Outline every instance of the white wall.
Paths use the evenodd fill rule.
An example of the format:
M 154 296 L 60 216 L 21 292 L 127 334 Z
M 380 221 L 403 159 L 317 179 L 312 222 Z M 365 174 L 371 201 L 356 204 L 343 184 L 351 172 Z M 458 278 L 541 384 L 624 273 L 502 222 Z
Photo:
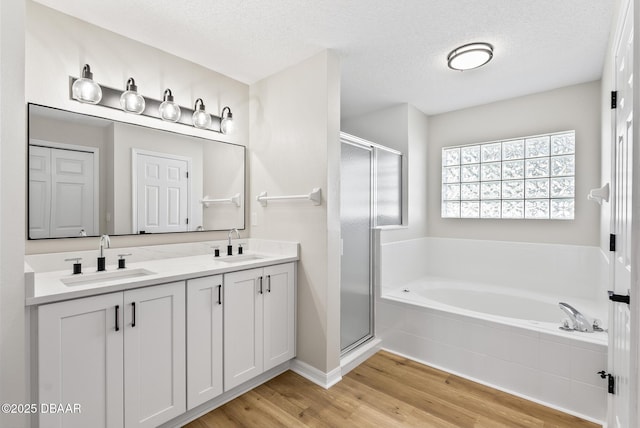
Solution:
M 407 174 L 403 177 L 404 195 L 407 200 L 404 208 L 408 210 L 406 227 L 398 228 L 386 228 L 380 232 L 381 243 L 391 242 L 417 238 L 426 236 L 427 227 L 426 223 L 427 201 L 426 185 L 427 181 L 427 143 L 428 119 L 426 115 L 411 105 L 403 104 L 359 116 L 342 119 L 341 130 L 358 137 L 401 151 L 406 156 L 405 169 Z
M 250 196 L 250 209 L 258 223 L 252 226 L 252 237 L 256 238 L 298 241 L 301 245 L 301 258 L 298 264 L 297 305 L 297 358 L 323 372 L 327 373 L 339 366 L 339 322 L 340 314 L 338 257 L 339 253 L 336 202 L 340 200 L 336 181 L 340 175 L 334 170 L 339 164 L 339 59 L 331 51 L 324 51 L 296 65 L 251 85 Z M 269 202 L 265 208 L 255 201 L 255 197 L 264 190 L 270 195 L 292 195 L 309 193 L 315 187 L 321 187 L 323 192 L 322 206 L 315 206 L 307 201 L 291 201 Z
M 601 135 L 600 82 L 596 81 L 480 106 L 429 117 L 428 182 L 428 236 L 441 237 L 586 245 L 599 245 L 600 210 L 597 204 L 586 199 L 587 191 L 600 185 L 600 141 Z M 440 215 L 441 199 L 441 148 L 446 146 L 470 144 L 573 129 L 576 131 L 576 176 L 575 221 L 550 221 L 467 219 L 442 219 Z
M 25 76 L 26 101 L 59 108 L 206 138 L 248 145 L 249 135 L 249 87 L 245 84 L 159 50 L 113 33 L 32 2 L 27 2 Z M 106 86 L 117 88 L 124 88 L 126 80 L 134 76 L 140 93 L 155 99 L 161 99 L 164 89 L 171 88 L 176 102 L 181 105 L 192 107 L 196 98 L 202 97 L 209 112 L 219 115 L 223 106 L 228 105 L 233 110 L 236 131 L 230 136 L 200 130 L 184 125 L 168 123 L 152 118 L 128 114 L 119 110 L 84 104 L 69 100 L 68 76 L 78 76 L 84 63 L 90 64 L 96 81 Z M 225 232 L 204 232 L 196 234 L 176 234 L 116 237 L 111 241 L 114 246 L 135 246 L 201 240 L 221 239 L 227 236 Z M 27 254 L 98 248 L 95 239 L 60 239 L 56 240 L 27 241 L 26 246 Z M 25 144 L 24 139 L 19 142 Z
M 27 329 L 24 288 L 24 252 L 26 188 L 26 133 L 24 99 L 24 50 L 25 0 L 0 1 L 0 402 L 5 403 L 27 403 L 28 361 L 26 338 Z M 16 427 L 27 426 L 28 420 L 26 415 L 11 415 L 0 413 L 0 427 Z

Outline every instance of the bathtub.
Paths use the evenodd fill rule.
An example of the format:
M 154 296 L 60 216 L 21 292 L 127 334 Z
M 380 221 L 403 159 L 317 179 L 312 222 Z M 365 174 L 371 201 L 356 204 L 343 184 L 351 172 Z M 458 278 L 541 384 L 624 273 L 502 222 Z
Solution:
M 528 293 L 516 293 L 503 287 L 436 278 L 422 278 L 384 294 L 377 304 L 377 336 L 383 339 L 383 348 L 444 370 L 598 423 L 605 419 L 607 398 L 606 383 L 595 373 L 607 368 L 607 334 L 603 332 L 586 333 L 562 331 L 559 327 L 564 316 L 553 297 Z M 568 302 L 590 316 L 588 302 L 574 300 Z
M 381 274 L 387 280 L 379 284 L 376 302 L 376 336 L 380 338 L 384 349 L 449 372 L 597 423 L 602 423 L 606 418 L 607 395 L 606 384 L 596 373 L 607 368 L 607 332 L 586 333 L 562 331 L 559 327 L 567 316 L 558 307 L 559 301 L 565 301 L 589 317 L 607 321 L 606 306 L 590 297 L 591 293 L 559 288 L 559 284 L 523 287 L 517 283 L 513 286 L 498 285 L 460 277 L 464 259 L 457 258 L 458 271 L 452 272 L 451 277 L 430 275 L 409 279 L 405 278 L 407 267 L 395 262 L 401 257 L 401 247 L 395 244 L 386 250 L 394 264 L 385 265 L 385 246 L 382 246 L 382 268 L 394 271 Z M 530 277 L 545 278 L 545 273 L 535 274 L 529 271 L 524 273 Z M 415 242 L 410 244 L 410 254 L 415 254 Z M 550 287 L 558 290 L 550 294 Z
M 552 296 L 504 287 L 440 278 L 430 278 L 426 277 L 410 283 L 386 294 L 384 298 L 468 316 L 479 319 L 489 320 L 507 325 L 518 326 L 569 338 L 574 338 L 588 342 L 606 345 L 608 338 L 605 332 L 583 333 L 565 331 L 558 328 L 569 318 L 558 308 L 558 303 L 563 301 L 578 309 L 590 320 L 597 319 L 602 328 L 606 330 L 607 313 L 602 313 L 598 304 L 587 299 L 564 296 Z

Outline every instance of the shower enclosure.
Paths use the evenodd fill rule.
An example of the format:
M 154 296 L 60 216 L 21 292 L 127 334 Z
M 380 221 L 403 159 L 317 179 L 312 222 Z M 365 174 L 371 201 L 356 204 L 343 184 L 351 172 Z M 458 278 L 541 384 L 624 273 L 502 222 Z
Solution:
M 341 353 L 345 354 L 374 337 L 374 297 L 372 256 L 373 228 L 383 226 L 402 224 L 402 154 L 394 150 L 342 133 L 341 138 L 341 241 L 342 245 L 341 266 Z

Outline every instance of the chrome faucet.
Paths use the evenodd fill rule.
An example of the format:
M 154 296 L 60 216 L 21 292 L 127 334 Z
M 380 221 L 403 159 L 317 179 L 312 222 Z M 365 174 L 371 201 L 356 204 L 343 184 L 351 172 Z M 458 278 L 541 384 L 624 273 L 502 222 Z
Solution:
M 104 254 L 104 247 L 110 248 L 110 240 L 109 236 L 105 234 L 100 237 L 99 246 L 99 252 L 100 250 L 99 256 L 97 259 L 97 271 L 102 271 L 106 270 L 106 266 Z
M 561 301 L 559 304 L 559 308 L 565 312 L 569 317 L 572 323 L 572 329 L 577 331 L 584 332 L 594 332 L 593 326 L 583 314 L 570 305 Z
M 103 257 L 103 251 L 105 244 L 107 248 L 110 248 L 110 238 L 109 236 L 105 234 L 100 237 L 99 246 L 100 253 L 100 257 Z
M 237 238 L 240 239 L 240 234 L 237 228 L 232 228 L 234 229 L 229 230 L 228 236 L 227 255 L 230 256 L 232 255 L 232 247 L 231 238 L 234 231 L 235 231 Z

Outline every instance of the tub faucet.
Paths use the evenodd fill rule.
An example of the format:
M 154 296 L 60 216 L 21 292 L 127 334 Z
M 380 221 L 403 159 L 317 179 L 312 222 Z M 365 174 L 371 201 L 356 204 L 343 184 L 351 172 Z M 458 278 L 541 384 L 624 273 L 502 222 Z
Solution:
M 577 331 L 584 332 L 594 332 L 592 325 L 583 314 L 570 305 L 561 301 L 559 304 L 559 308 L 565 312 L 569 317 L 572 323 L 572 328 Z
M 104 247 L 110 248 L 110 240 L 109 236 L 105 234 L 100 237 L 99 246 L 99 256 L 97 259 L 97 271 L 103 271 L 107 268 L 105 266 Z
M 231 238 L 234 231 L 235 231 L 237 238 L 240 239 L 240 234 L 237 228 L 234 228 L 230 230 L 229 229 L 228 238 L 227 255 L 230 256 L 232 255 L 232 249 Z

